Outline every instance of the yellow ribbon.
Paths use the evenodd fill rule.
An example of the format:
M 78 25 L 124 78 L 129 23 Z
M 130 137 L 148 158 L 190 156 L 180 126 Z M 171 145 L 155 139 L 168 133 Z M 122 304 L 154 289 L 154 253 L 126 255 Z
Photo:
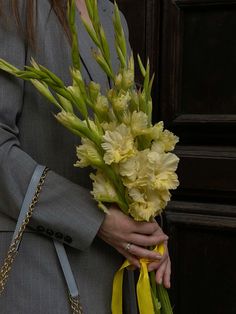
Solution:
M 152 261 L 145 259 L 141 259 L 140 262 L 141 267 L 140 268 L 140 273 L 136 288 L 137 290 L 137 297 L 139 310 L 140 314 L 155 314 L 151 293 L 151 289 L 148 272 L 148 264 Z M 122 314 L 122 291 L 123 281 L 124 269 L 131 265 L 129 261 L 125 259 L 125 261 L 118 271 L 116 273 L 114 277 L 113 283 L 112 304 L 112 314 Z M 165 249 L 163 243 L 155 247 L 153 251 L 160 253 L 163 256 Z

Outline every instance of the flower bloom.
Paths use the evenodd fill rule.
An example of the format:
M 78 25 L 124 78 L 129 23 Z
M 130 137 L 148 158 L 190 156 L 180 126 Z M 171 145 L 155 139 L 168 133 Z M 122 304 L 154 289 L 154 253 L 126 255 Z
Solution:
M 125 111 L 128 107 L 129 102 L 131 98 L 129 92 L 123 93 L 123 92 L 119 94 L 121 95 L 116 96 L 112 98 L 112 104 L 114 109 L 119 112 L 120 111 Z
M 105 210 L 105 207 L 101 207 L 101 203 L 103 202 L 107 202 L 111 203 L 113 202 L 117 202 L 118 199 L 116 191 L 113 185 L 107 177 L 103 175 L 102 171 L 97 171 L 96 174 L 90 173 L 90 177 L 93 181 L 93 189 L 91 192 L 92 196 L 93 194 L 94 199 L 98 201 L 100 205 L 99 207 Z
M 164 130 L 161 135 L 160 138 L 161 142 L 163 143 L 165 152 L 171 151 L 174 150 L 176 144 L 177 144 L 179 140 L 180 139 L 171 132 L 167 130 Z
M 74 165 L 75 167 L 79 167 L 81 168 L 89 166 L 97 167 L 101 167 L 104 163 L 102 157 L 97 150 L 97 149 L 94 143 L 88 139 L 86 138 L 82 138 L 82 145 L 81 145 L 76 148 L 76 152 L 78 160 L 77 161 Z
M 103 137 L 103 142 L 101 145 L 105 152 L 104 157 L 104 159 L 105 163 L 109 165 L 113 163 L 118 163 L 123 160 L 127 159 L 129 157 L 133 156 L 135 153 L 136 148 L 135 150 L 134 141 L 132 135 L 129 128 L 124 124 L 120 124 L 120 125 L 116 127 L 114 131 L 106 131 L 104 136 Z
M 145 189 L 140 188 L 136 189 L 137 188 L 129 190 L 129 195 L 133 201 L 130 205 L 130 213 L 135 220 L 140 221 L 150 221 L 150 219 L 154 217 L 161 212 L 164 207 L 165 203 L 162 198 L 160 194 L 156 191 L 152 190 L 148 188 L 143 188 Z

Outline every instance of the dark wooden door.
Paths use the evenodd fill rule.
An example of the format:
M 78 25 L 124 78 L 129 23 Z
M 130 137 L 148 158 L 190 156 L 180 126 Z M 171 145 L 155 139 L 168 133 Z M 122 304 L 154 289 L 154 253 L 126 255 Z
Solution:
M 150 57 L 153 69 L 157 75 L 153 92 L 154 100 L 154 121 L 163 119 L 167 127 L 175 132 L 181 139 L 176 151 L 181 160 L 178 171 L 181 184 L 165 212 L 166 228 L 170 238 L 170 249 L 172 260 L 172 283 L 171 296 L 175 314 L 236 314 L 236 308 L 236 111 L 236 0 L 120 0 L 119 3 L 127 17 L 130 29 L 130 39 L 135 52 L 139 51 L 143 58 Z

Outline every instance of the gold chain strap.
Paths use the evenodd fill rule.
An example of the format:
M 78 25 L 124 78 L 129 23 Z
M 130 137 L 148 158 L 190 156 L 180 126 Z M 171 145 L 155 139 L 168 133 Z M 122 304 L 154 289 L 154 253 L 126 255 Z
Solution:
M 77 297 L 72 297 L 69 293 L 69 298 L 72 311 L 72 314 L 83 314 L 83 310 L 81 305 L 79 296 Z
M 13 263 L 17 254 L 17 248 L 20 243 L 23 236 L 23 234 L 31 218 L 36 205 L 39 199 L 39 196 L 43 185 L 45 181 L 46 176 L 49 169 L 45 168 L 37 186 L 35 194 L 32 200 L 27 213 L 19 230 L 14 240 L 11 244 L 8 250 L 7 255 L 5 258 L 3 265 L 0 270 L 0 296 L 1 296 L 5 288 L 12 266 Z
M 28 211 L 18 232 L 14 240 L 11 244 L 8 250 L 7 255 L 4 261 L 3 265 L 0 270 L 0 296 L 1 296 L 5 288 L 13 263 L 18 252 L 17 248 L 20 243 L 23 236 L 23 234 L 33 214 L 35 207 L 38 202 L 40 193 L 42 189 L 43 184 L 44 184 L 47 173 L 49 170 L 49 168 L 45 168 L 42 174 L 36 189 L 36 191 L 29 207 Z M 72 314 L 83 314 L 83 312 L 79 297 L 73 298 L 73 297 L 69 295 L 69 299 L 72 311 Z

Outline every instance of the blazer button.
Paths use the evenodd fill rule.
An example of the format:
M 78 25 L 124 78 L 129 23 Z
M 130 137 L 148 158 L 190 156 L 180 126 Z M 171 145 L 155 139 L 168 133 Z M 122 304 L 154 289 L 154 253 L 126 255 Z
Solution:
M 64 241 L 70 244 L 72 242 L 72 238 L 69 236 L 65 236 L 64 239 Z
M 55 235 L 56 238 L 59 239 L 63 239 L 63 234 L 59 232 L 56 232 Z
M 53 236 L 54 234 L 53 230 L 49 229 L 47 229 L 46 232 L 49 236 Z
M 44 230 L 46 229 L 42 226 L 37 226 L 36 230 L 37 228 L 37 231 L 42 232 L 46 231 Z

